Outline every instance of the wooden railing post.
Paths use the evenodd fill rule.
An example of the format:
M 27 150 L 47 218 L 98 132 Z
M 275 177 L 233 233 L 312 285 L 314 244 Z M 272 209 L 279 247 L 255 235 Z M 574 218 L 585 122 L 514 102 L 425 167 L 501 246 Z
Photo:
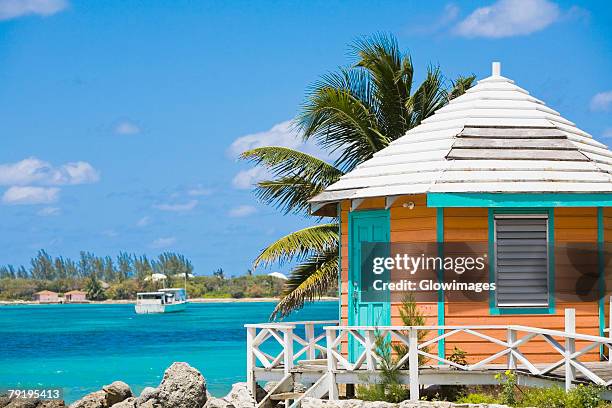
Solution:
M 515 330 L 510 328 L 509 328 L 507 332 L 507 340 L 508 346 L 510 350 L 508 354 L 508 369 L 512 370 L 516 369 L 516 356 L 515 356 L 513 344 L 516 342 L 517 338 L 517 334 Z
M 246 367 L 247 365 L 247 386 L 252 395 L 255 395 L 256 389 L 256 380 L 255 375 L 256 357 L 253 348 L 255 347 L 254 342 L 257 333 L 257 329 L 254 327 L 247 327 L 247 340 L 246 344 L 247 352 L 246 354 L 247 358 Z
M 369 329 L 364 331 L 365 342 L 366 346 L 365 346 L 367 370 L 371 372 L 376 371 L 376 361 L 374 353 L 375 353 L 376 339 L 374 331 L 371 329 Z
M 338 400 L 339 396 L 338 386 L 336 382 L 336 369 L 337 369 L 335 357 L 333 353 L 334 349 L 334 344 L 336 340 L 336 329 L 331 328 L 326 329 L 326 333 L 327 364 L 328 388 L 328 396 L 329 400 Z
M 294 343 L 293 334 L 293 328 L 285 328 L 283 331 L 283 353 L 284 371 L 285 375 L 289 374 L 293 367 L 293 341 Z
M 575 351 L 575 339 L 570 336 L 566 336 L 565 341 L 565 388 L 568 392 L 573 386 L 573 382 L 575 379 L 575 369 L 571 362 L 571 356 Z M 565 332 L 570 335 L 576 333 L 576 322 L 575 320 L 576 310 L 572 308 L 565 309 Z
M 418 337 L 417 330 L 413 326 L 409 330 L 409 351 L 408 349 L 409 357 L 409 370 L 410 392 L 410 400 L 417 401 L 420 399 L 419 392 L 419 373 L 418 350 Z
M 306 356 L 307 354 L 307 359 L 312 360 L 316 358 L 316 350 L 314 341 L 315 337 L 314 324 L 312 323 L 305 323 L 304 327 L 305 333 L 305 339 L 308 344 L 307 349 Z

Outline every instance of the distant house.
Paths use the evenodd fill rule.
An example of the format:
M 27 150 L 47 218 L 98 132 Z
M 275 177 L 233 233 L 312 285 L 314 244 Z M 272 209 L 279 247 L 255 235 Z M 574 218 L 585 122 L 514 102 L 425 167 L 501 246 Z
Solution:
M 66 292 L 64 295 L 64 299 L 66 303 L 71 303 L 86 302 L 87 300 L 86 296 L 86 292 L 81 291 L 77 290 L 71 290 L 73 291 Z
M 59 303 L 59 298 L 57 293 L 52 291 L 44 290 L 38 292 L 34 294 L 34 300 L 39 302 L 40 303 Z

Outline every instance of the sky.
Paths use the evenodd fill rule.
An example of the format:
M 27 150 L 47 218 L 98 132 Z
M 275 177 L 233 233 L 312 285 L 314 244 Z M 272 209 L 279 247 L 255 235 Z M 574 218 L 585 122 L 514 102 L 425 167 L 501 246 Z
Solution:
M 262 173 L 236 158 L 244 149 L 271 144 L 287 146 L 318 154 L 316 146 L 302 144 L 290 126 L 310 85 L 322 75 L 352 63 L 348 46 L 358 38 L 382 32 L 397 36 L 401 49 L 411 54 L 419 83 L 428 65 L 439 65 L 447 79 L 474 73 L 479 79 L 490 75 L 492 60 L 502 62 L 502 73 L 604 143 L 612 141 L 612 7 L 606 2 L 520 0 L 435 2 L 399 1 L 267 1 L 11 0 L 0 1 L 0 264 L 27 264 L 40 248 L 55 256 L 77 257 L 81 249 L 108 256 L 123 251 L 154 256 L 164 251 L 177 251 L 192 259 L 196 274 L 209 274 L 221 267 L 231 276 L 245 273 L 260 250 L 277 238 L 314 222 L 301 216 L 287 216 L 257 201 L 251 189 Z M 264 272 L 276 270 L 287 273 L 287 266 L 275 266 Z

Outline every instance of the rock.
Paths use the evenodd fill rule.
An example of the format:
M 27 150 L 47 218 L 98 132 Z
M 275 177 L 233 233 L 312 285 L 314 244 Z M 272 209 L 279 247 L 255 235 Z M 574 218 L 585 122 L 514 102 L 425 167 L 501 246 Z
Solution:
M 64 407 L 66 406 L 64 401 L 62 400 L 42 400 L 37 406 L 37 408 L 59 408 Z
M 135 408 L 136 406 L 136 398 L 134 397 L 128 397 L 128 398 L 111 406 L 111 408 Z
M 86 396 L 70 405 L 69 408 L 107 408 L 108 406 L 106 402 L 106 392 L 101 390 L 100 391 L 96 391 L 86 395 Z
M 9 400 L 10 402 L 3 408 L 36 408 L 40 402 L 40 400 L 35 398 L 14 398 Z
M 254 408 L 257 404 L 255 398 L 252 394 L 248 389 L 247 383 L 234 383 L 229 393 L 223 398 L 232 404 L 236 408 Z M 265 396 L 265 392 L 262 388 L 263 396 Z
M 10 398 L 5 394 L 0 394 L 0 408 L 2 408 L 9 404 L 10 400 Z
M 175 362 L 165 371 L 163 379 L 158 388 L 158 393 L 155 399 L 163 408 L 200 408 L 205 405 L 207 396 L 206 391 L 206 381 L 200 372 L 186 363 Z M 146 402 L 154 400 L 151 399 Z
M 142 391 L 140 395 L 136 400 L 136 406 L 140 406 L 142 405 L 149 400 L 153 400 L 158 397 L 157 396 L 159 392 L 160 391 L 156 388 L 150 387 L 145 387 Z
M 137 407 L 142 408 L 163 408 L 167 407 L 165 405 L 163 406 L 158 402 L 154 399 L 150 399 L 140 405 L 137 405 Z M 171 408 L 171 406 L 168 406 L 168 408 Z
M 212 397 L 208 399 L 205 408 L 254 408 L 257 404 L 257 403 L 251 392 L 248 390 L 247 383 L 236 383 L 225 397 L 221 398 L 216 398 Z M 261 401 L 267 394 L 266 390 L 257 385 L 257 401 Z M 274 406 L 274 402 L 269 400 L 261 408 L 270 408 Z M 270 389 L 276 384 L 272 385 L 269 385 Z
M 129 385 L 121 381 L 116 381 L 108 385 L 106 385 L 102 388 L 106 395 L 106 404 L 110 407 L 116 404 L 125 400 L 133 395 Z
M 211 397 L 209 399 L 208 397 L 206 404 L 205 403 L 205 408 L 236 408 L 232 403 L 223 398 L 219 398 Z
M 355 399 L 345 400 L 338 400 L 334 401 L 324 400 L 313 398 L 305 398 L 302 401 L 302 408 L 364 408 L 366 403 L 365 401 Z

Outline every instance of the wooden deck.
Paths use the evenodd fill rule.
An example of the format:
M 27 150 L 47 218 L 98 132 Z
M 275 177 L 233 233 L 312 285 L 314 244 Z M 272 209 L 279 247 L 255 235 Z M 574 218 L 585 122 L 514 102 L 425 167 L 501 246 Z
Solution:
M 580 383 L 592 383 L 607 387 L 612 387 L 612 365 L 606 361 L 591 361 L 600 350 L 612 350 L 612 338 L 575 333 L 575 311 L 567 308 L 565 331 L 513 325 L 497 326 L 338 326 L 336 322 L 300 322 L 276 324 L 272 323 L 247 325 L 247 382 L 254 392 L 257 382 L 274 381 L 275 385 L 260 404 L 269 399 L 288 398 L 287 407 L 297 408 L 304 397 L 338 399 L 339 384 L 365 384 L 379 382 L 382 359 L 377 340 L 382 337 L 391 342 L 404 344 L 407 354 L 393 360 L 393 366 L 398 370 L 400 381 L 410 387 L 410 400 L 418 400 L 421 385 L 495 385 L 500 383 L 494 376 L 511 369 L 517 376 L 517 384 L 535 387 L 561 386 L 567 390 Z M 491 353 L 469 362 L 450 361 L 447 355 L 430 353 L 428 348 L 454 336 L 471 336 L 491 343 Z M 544 363 L 530 361 L 530 355 L 521 352 L 521 348 L 533 340 L 550 348 L 550 360 Z M 418 340 L 420 330 L 439 334 L 426 340 Z M 507 332 L 507 338 L 501 340 L 490 333 Z M 306 392 L 296 392 L 296 384 L 306 385 Z M 612 393 L 605 392 L 604 398 L 612 400 Z

